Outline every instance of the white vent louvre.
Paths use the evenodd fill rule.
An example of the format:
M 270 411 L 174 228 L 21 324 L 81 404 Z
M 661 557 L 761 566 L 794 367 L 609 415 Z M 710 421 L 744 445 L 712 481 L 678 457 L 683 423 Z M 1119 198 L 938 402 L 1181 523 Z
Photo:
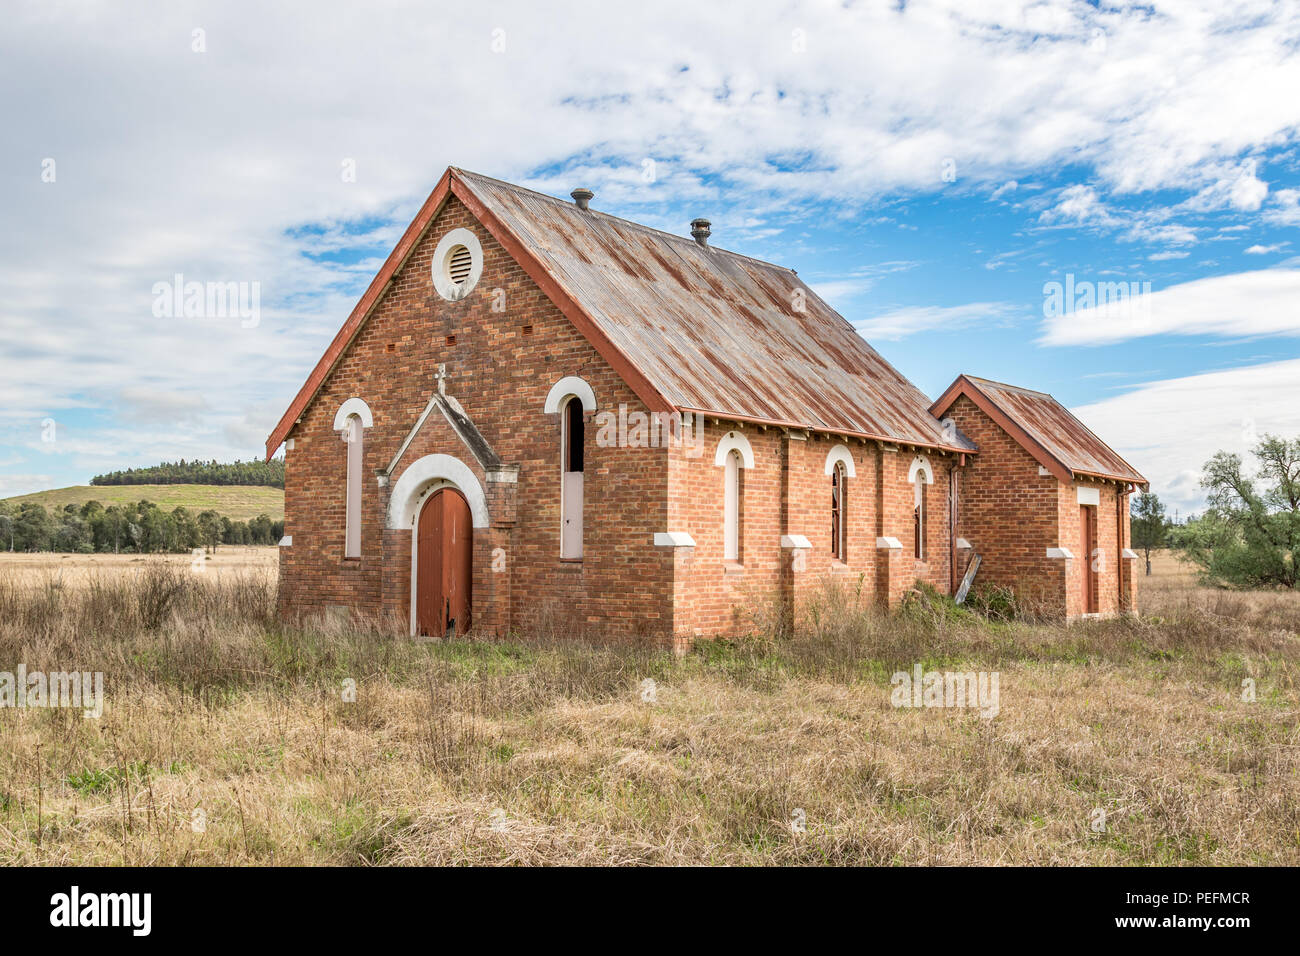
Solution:
M 446 233 L 439 241 L 432 258 L 431 277 L 435 291 L 446 301 L 454 302 L 461 301 L 473 290 L 480 279 L 484 263 L 480 241 L 469 229 L 455 228 Z
M 473 257 L 471 251 L 463 245 L 459 245 L 452 250 L 449 259 L 448 270 L 451 281 L 457 285 L 463 284 L 468 277 L 473 267 Z

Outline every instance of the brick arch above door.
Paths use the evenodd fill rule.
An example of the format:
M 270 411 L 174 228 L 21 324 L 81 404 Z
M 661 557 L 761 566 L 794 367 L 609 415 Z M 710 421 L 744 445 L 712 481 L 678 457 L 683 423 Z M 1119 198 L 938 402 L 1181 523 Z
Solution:
M 436 482 L 452 486 L 462 493 L 470 507 L 472 526 L 477 529 L 489 527 L 490 522 L 486 499 L 480 482 L 468 465 L 453 456 L 442 454 L 431 454 L 417 459 L 406 468 L 393 486 L 388 509 L 387 524 L 388 529 L 410 529 L 417 517 L 417 508 L 425 491 Z

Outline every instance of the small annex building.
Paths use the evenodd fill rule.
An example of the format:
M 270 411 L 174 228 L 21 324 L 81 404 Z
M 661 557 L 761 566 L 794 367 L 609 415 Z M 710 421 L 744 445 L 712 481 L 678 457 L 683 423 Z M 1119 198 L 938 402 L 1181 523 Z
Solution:
M 396 620 L 413 635 L 562 633 L 678 641 L 748 630 L 767 613 L 798 617 L 804 598 L 837 576 L 882 605 L 893 605 L 921 581 L 953 594 L 977 554 L 977 581 L 1008 586 L 1046 612 L 1068 617 L 1129 611 L 1137 607 L 1127 500 L 1144 478 L 1048 395 L 962 375 L 932 403 L 790 270 L 715 247 L 707 220 L 694 220 L 690 237 L 669 234 L 592 209 L 588 189 L 567 201 L 451 167 L 436 186 L 268 438 L 267 456 L 286 449 L 285 528 L 279 569 L 282 615 L 348 612 Z

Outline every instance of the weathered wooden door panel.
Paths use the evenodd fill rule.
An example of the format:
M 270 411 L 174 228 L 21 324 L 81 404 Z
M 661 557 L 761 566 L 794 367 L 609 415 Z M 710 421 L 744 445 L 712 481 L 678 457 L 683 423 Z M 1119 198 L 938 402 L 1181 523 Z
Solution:
M 583 524 L 584 472 L 564 472 L 562 479 L 562 525 L 561 558 L 574 559 L 583 557 Z
M 1097 575 L 1094 566 L 1096 546 L 1096 508 L 1088 505 L 1080 505 L 1080 543 L 1081 553 L 1079 561 L 1080 584 L 1083 613 L 1096 613 L 1098 608 Z
M 418 634 L 432 636 L 460 635 L 468 631 L 471 614 L 472 530 L 469 507 L 463 496 L 451 489 L 441 489 L 429 497 L 422 508 L 418 523 L 416 602 Z

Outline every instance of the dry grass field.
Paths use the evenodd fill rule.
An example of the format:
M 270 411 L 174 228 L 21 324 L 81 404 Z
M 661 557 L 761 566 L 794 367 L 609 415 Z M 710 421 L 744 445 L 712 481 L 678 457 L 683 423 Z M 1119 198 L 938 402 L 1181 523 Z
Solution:
M 29 588 L 60 587 L 84 587 L 97 582 L 116 586 L 123 576 L 132 577 L 160 563 L 185 570 L 196 566 L 191 554 L 174 554 L 148 555 L 103 553 L 75 554 L 0 552 L 0 585 Z M 261 575 L 273 583 L 278 566 L 278 548 L 262 546 L 222 545 L 214 552 L 206 555 L 203 562 L 204 573 L 219 578 L 238 578 Z
M 0 709 L 0 861 L 11 864 L 1300 864 L 1300 594 L 1222 592 L 1198 587 L 1187 570 L 1163 557 L 1142 590 L 1143 617 L 1078 624 L 990 623 L 940 605 L 916 604 L 890 616 L 857 607 L 847 593 L 827 593 L 812 624 L 791 637 L 702 643 L 682 658 L 654 649 L 578 644 L 549 633 L 515 643 L 417 642 L 339 621 L 287 628 L 274 622 L 274 549 L 252 549 L 242 557 L 227 548 L 222 573 L 193 573 L 187 562 L 100 562 L 45 556 L 58 570 L 20 569 L 22 555 L 0 562 L 0 670 L 95 670 L 104 672 L 106 707 L 98 720 L 67 709 Z M 991 720 L 968 708 L 894 709 L 889 675 L 920 663 L 927 669 L 997 671 L 1001 709 Z M 1246 678 L 1255 681 L 1255 700 L 1242 700 Z

